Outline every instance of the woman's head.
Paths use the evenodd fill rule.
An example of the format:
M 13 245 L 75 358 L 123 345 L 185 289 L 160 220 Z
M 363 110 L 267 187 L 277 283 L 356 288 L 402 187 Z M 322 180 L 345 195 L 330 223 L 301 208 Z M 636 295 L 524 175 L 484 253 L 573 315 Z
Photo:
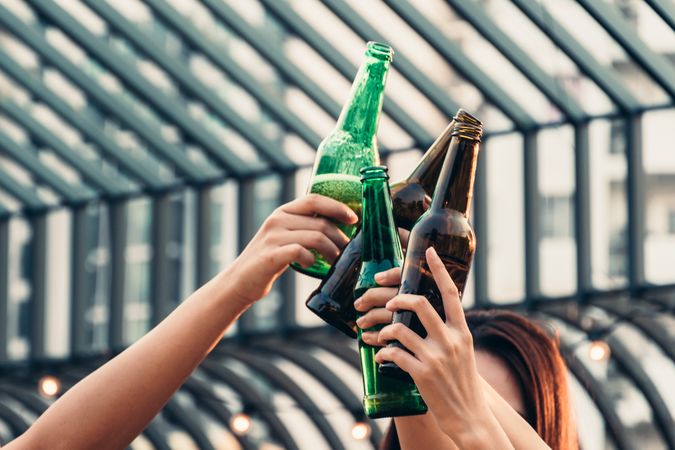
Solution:
M 508 311 L 497 310 L 467 312 L 466 320 L 473 337 L 478 369 L 481 374 L 531 425 L 548 445 L 554 449 L 570 449 L 576 447 L 576 436 L 571 414 L 565 365 L 560 355 L 557 342 L 541 328 L 522 316 Z

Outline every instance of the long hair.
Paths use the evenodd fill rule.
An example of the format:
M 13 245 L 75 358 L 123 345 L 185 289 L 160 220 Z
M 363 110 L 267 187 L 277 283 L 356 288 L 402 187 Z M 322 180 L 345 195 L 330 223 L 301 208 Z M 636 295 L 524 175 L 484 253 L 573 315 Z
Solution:
M 466 312 L 466 320 L 473 337 L 474 348 L 500 358 L 508 365 L 521 388 L 525 408 L 526 420 L 546 443 L 554 450 L 577 450 L 578 446 L 569 397 L 566 368 L 559 351 L 557 340 L 553 338 L 540 327 L 522 316 L 509 311 L 499 310 L 478 310 Z M 381 450 L 400 450 L 400 446 L 393 421 L 380 447 Z

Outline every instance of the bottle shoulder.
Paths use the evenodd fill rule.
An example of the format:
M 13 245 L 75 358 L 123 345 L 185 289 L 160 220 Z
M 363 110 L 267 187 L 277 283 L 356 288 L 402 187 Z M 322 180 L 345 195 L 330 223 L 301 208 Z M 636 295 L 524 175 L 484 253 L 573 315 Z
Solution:
M 475 238 L 473 229 L 467 217 L 458 211 L 445 209 L 441 209 L 435 211 L 429 210 L 421 217 L 415 225 L 413 231 L 417 234 L 424 234 L 437 233 L 458 236 L 464 236 L 473 239 Z

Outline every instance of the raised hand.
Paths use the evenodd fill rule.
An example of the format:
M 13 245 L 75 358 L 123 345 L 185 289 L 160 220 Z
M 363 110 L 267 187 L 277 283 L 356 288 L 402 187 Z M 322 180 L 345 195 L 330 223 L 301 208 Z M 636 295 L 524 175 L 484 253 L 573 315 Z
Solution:
M 330 198 L 314 194 L 310 194 L 279 207 L 268 217 L 259 230 L 230 268 L 230 278 L 234 284 L 235 291 L 243 304 L 251 304 L 268 293 L 273 283 L 292 262 L 297 262 L 306 268 L 313 264 L 315 257 L 309 249 L 315 249 L 332 263 L 350 240 L 328 219 L 333 219 L 346 224 L 355 224 L 358 219 L 355 213 L 344 204 Z
M 376 358 L 377 362 L 392 361 L 412 376 L 431 412 L 442 430 L 461 448 L 511 448 L 510 443 L 490 409 L 477 371 L 471 334 L 467 326 L 457 289 L 433 247 L 426 251 L 426 258 L 437 285 L 442 295 L 446 318 L 445 324 L 424 296 L 402 294 L 396 296 L 386 304 L 386 309 L 392 312 L 399 310 L 408 310 L 416 313 L 427 332 L 426 338 L 421 337 L 403 324 L 392 324 L 381 330 L 378 337 L 381 346 L 386 341 L 399 340 L 411 353 L 399 348 L 386 347 L 378 351 Z M 493 442 L 484 442 L 482 435 L 491 437 Z

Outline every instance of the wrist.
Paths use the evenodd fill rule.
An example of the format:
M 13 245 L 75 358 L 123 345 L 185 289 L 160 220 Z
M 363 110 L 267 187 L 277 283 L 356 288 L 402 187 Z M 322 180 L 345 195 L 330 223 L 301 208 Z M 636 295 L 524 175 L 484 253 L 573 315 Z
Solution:
M 244 311 L 253 304 L 256 300 L 251 300 L 241 293 L 238 286 L 238 277 L 234 265 L 233 265 L 219 272 L 209 283 L 209 284 L 213 283 L 217 292 L 218 303 L 222 306 L 226 306 L 233 307 L 238 310 Z
M 478 450 L 498 448 L 512 448 L 501 427 L 488 409 L 487 415 L 475 420 L 470 420 L 462 421 L 462 424 L 455 423 L 453 427 L 443 427 L 444 431 L 460 449 L 467 450 Z M 506 442 L 501 442 L 502 437 L 506 438 Z

